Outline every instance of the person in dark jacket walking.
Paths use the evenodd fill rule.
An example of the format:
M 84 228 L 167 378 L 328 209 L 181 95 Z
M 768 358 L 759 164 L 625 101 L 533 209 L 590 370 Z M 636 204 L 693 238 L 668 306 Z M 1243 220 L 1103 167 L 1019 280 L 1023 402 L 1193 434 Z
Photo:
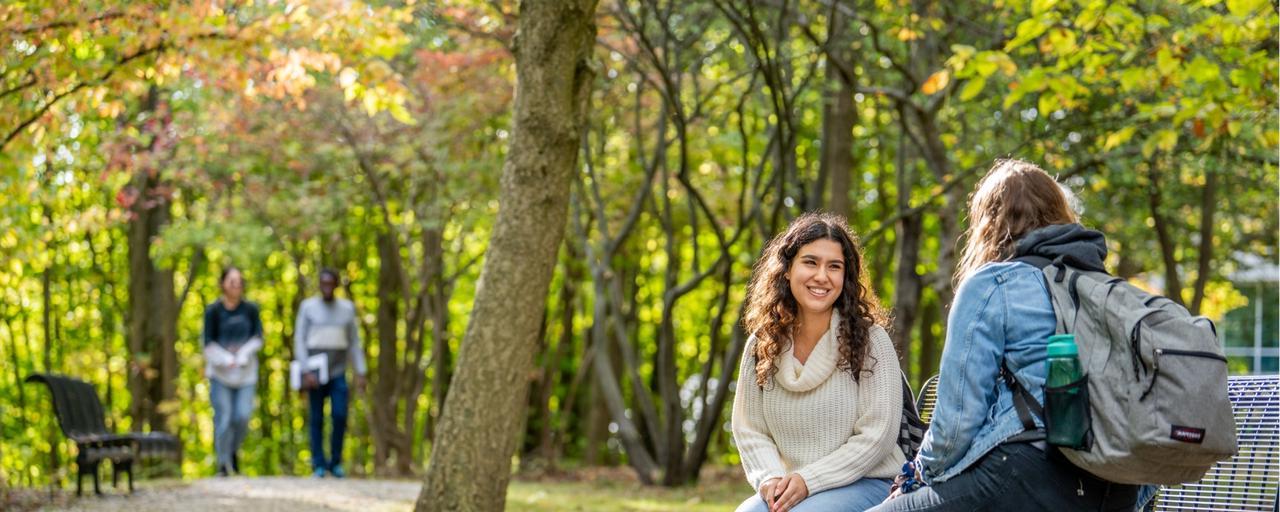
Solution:
M 216 457 L 216 472 L 220 477 L 239 472 L 238 450 L 247 436 L 249 420 L 252 416 L 258 369 L 258 353 L 262 347 L 262 327 L 258 305 L 243 299 L 244 280 L 239 268 L 227 267 L 220 276 L 221 297 L 205 309 L 202 337 L 206 376 L 210 379 L 210 396 L 214 412 L 214 442 Z

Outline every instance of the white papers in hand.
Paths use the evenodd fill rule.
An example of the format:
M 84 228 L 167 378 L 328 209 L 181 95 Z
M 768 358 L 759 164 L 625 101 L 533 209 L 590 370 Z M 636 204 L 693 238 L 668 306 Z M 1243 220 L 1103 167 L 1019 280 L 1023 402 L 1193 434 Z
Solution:
M 313 372 L 317 374 L 319 384 L 323 385 L 327 383 L 329 379 L 328 369 L 329 370 L 327 354 L 321 353 L 309 356 L 305 361 L 299 361 L 295 360 L 290 363 L 290 373 L 289 380 L 291 389 L 296 390 L 301 389 L 302 377 L 304 373 Z

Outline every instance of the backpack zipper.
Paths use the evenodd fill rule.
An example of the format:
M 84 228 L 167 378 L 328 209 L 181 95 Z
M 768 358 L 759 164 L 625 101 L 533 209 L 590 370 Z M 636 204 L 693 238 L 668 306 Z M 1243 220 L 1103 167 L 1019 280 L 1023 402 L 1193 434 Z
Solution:
M 1139 366 L 1142 370 L 1142 374 L 1148 373 L 1147 365 L 1141 360 L 1140 353 L 1140 333 L 1142 322 L 1140 321 L 1135 324 L 1130 336 L 1131 360 L 1132 368 L 1134 375 L 1136 381 L 1140 381 Z
M 1153 361 L 1153 369 L 1151 382 L 1148 387 L 1141 396 L 1139 400 L 1145 400 L 1152 390 L 1159 376 L 1159 364 L 1160 356 L 1167 354 L 1169 355 L 1193 357 L 1212 359 L 1227 363 L 1226 357 L 1211 352 L 1201 351 L 1194 351 L 1174 349 L 1166 349 L 1158 348 L 1154 351 L 1156 356 Z
M 1225 363 L 1228 362 L 1226 357 L 1215 353 L 1203 351 L 1193 351 L 1173 349 L 1156 349 L 1157 358 L 1156 359 L 1158 369 L 1158 356 L 1165 354 L 1183 356 L 1206 358 L 1218 360 Z

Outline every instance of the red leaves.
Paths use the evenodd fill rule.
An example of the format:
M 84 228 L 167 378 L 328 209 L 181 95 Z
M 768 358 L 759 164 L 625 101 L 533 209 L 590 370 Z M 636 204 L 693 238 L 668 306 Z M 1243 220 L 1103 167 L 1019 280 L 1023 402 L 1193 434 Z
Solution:
M 136 188 L 129 186 L 119 190 L 115 197 L 116 204 L 122 208 L 127 210 L 132 208 L 137 199 L 139 194 Z

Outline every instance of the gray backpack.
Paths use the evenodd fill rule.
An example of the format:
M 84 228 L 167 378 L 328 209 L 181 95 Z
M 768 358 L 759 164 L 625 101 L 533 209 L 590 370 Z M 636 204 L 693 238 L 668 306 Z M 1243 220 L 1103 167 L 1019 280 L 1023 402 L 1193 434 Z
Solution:
M 1126 484 L 1174 484 L 1197 481 L 1218 461 L 1233 456 L 1237 450 L 1235 425 L 1227 390 L 1227 362 L 1211 321 L 1201 316 L 1191 316 L 1186 309 L 1166 297 L 1151 294 L 1106 273 L 1076 269 L 1059 259 L 1051 261 L 1041 257 L 1032 256 L 1015 259 L 1043 269 L 1058 323 L 1056 333 L 1074 333 L 1085 378 L 1076 385 L 1045 389 L 1046 405 L 1052 409 L 1068 388 L 1084 386 L 1086 392 L 1075 395 L 1088 402 L 1090 430 L 1081 446 L 1058 448 L 1075 465 L 1105 480 Z M 1007 369 L 1003 372 L 1015 393 L 1015 406 L 1024 424 L 1034 428 L 1029 412 L 1045 417 L 1033 397 L 1022 388 Z

